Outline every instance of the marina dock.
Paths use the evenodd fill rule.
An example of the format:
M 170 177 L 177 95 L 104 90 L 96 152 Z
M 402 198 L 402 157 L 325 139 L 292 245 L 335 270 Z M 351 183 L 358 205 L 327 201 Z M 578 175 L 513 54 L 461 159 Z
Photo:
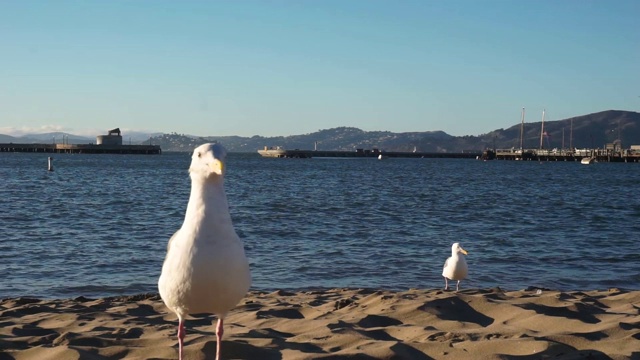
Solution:
M 337 158 L 378 158 L 381 156 L 384 158 L 461 158 L 474 159 L 482 155 L 482 152 L 441 153 L 437 152 L 393 152 L 383 151 L 376 149 L 367 150 L 361 149 L 356 149 L 356 151 L 340 151 L 318 150 L 286 150 L 279 148 L 266 148 L 258 151 L 259 154 L 264 157 L 281 158 L 326 158 L 330 157 Z
M 465 159 L 527 161 L 561 161 L 580 162 L 584 159 L 590 159 L 596 162 L 640 162 L 640 150 L 632 150 L 613 151 L 609 149 L 584 149 L 571 151 L 567 150 L 562 151 L 539 149 L 523 150 L 503 149 L 454 153 L 426 152 L 392 152 L 375 149 L 369 150 L 358 149 L 354 151 L 301 150 L 287 150 L 277 147 L 258 150 L 259 154 L 264 157 L 279 158 L 377 158 L 456 158 Z
M 596 149 L 556 150 L 534 149 L 529 150 L 509 149 L 498 149 L 494 151 L 490 150 L 485 152 L 483 155 L 487 160 L 495 159 L 496 160 L 547 161 L 567 161 L 580 162 L 584 159 L 591 159 L 596 162 L 640 162 L 640 152 L 633 149 L 627 150 Z

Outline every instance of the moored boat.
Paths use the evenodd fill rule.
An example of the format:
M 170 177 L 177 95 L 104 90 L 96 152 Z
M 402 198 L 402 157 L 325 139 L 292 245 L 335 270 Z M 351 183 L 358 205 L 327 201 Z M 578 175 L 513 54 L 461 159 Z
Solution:
M 595 161 L 595 157 L 583 157 L 581 160 L 581 164 L 593 164 Z
M 274 148 L 275 147 L 269 147 L 265 146 L 264 149 L 258 150 L 258 152 L 261 156 L 266 157 L 272 157 L 276 158 L 285 157 L 286 155 L 286 150 L 278 146 Z

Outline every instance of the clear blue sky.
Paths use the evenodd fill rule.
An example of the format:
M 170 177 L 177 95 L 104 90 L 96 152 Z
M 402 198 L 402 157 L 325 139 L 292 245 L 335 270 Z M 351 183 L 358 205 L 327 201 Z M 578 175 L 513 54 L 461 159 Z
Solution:
M 94 136 L 115 127 L 127 130 L 170 132 L 207 136 L 212 135 L 267 136 L 301 134 L 341 126 L 398 132 L 442 130 L 453 135 L 477 135 L 519 123 L 522 107 L 526 108 L 526 122 L 540 121 L 543 107 L 551 121 L 610 109 L 640 111 L 640 0 L 621 1 L 558 0 L 461 1 L 298 0 L 284 1 L 141 1 L 0 1 L 0 133 L 63 131 Z

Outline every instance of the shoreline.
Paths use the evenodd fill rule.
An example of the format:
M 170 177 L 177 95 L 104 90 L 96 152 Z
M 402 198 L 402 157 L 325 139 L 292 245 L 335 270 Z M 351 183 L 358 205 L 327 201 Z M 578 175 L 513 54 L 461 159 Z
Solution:
M 533 288 L 515 291 L 504 291 L 498 288 L 484 289 L 463 289 L 458 292 L 438 289 L 414 289 L 403 291 L 345 288 L 290 291 L 251 291 L 226 318 L 222 352 L 223 359 L 429 359 L 433 358 L 456 359 L 529 359 L 552 358 L 634 359 L 640 357 L 640 290 L 608 290 L 562 291 Z M 176 317 L 165 307 L 157 293 L 90 299 L 82 296 L 71 299 L 6 298 L 0 301 L 0 359 L 166 359 L 177 358 Z M 215 357 L 215 317 L 207 315 L 198 315 L 186 320 L 185 348 L 187 359 L 210 359 Z

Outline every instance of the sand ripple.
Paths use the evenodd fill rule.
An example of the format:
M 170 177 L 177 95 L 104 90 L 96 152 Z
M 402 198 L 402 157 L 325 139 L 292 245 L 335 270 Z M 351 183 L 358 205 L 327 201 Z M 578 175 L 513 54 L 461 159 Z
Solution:
M 251 292 L 229 316 L 226 323 L 223 353 L 225 359 L 528 359 L 640 359 L 640 291 L 610 291 L 563 292 L 533 289 L 505 293 L 497 289 L 466 290 L 456 293 L 436 290 L 382 291 L 366 289 L 339 289 L 297 292 Z M 176 318 L 167 311 L 157 294 L 143 294 L 135 296 L 94 299 L 80 298 L 60 300 L 44 300 L 25 298 L 4 299 L 0 303 L 0 359 L 173 359 L 177 357 Z M 194 317 L 187 322 L 186 353 L 188 359 L 213 359 L 215 355 L 214 317 L 203 315 Z

